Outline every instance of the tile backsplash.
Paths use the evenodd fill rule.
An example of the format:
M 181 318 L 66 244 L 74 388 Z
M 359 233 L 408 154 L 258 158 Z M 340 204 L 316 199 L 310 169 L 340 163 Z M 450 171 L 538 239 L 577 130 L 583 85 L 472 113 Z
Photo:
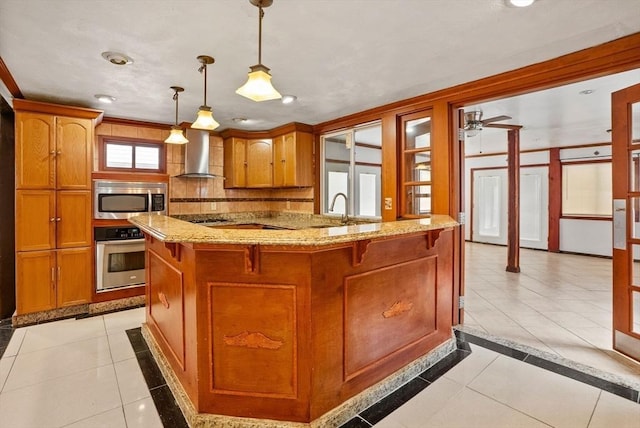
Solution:
M 184 172 L 184 155 L 185 147 L 181 145 L 167 145 L 167 172 L 170 176 L 169 215 L 184 214 L 196 214 L 219 213 L 253 211 L 285 211 L 313 213 L 313 188 L 275 189 L 224 189 L 224 178 L 196 178 L 176 177 Z M 213 175 L 223 176 L 223 139 L 213 135 L 210 139 L 210 149 L 209 170 Z

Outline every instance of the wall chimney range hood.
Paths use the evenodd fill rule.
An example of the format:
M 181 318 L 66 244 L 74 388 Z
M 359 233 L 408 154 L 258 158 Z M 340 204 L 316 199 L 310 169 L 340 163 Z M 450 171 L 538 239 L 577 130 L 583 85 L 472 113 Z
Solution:
M 185 173 L 177 176 L 179 177 L 206 178 L 225 178 L 209 172 L 209 131 L 186 128 L 186 136 L 189 141 L 185 146 Z

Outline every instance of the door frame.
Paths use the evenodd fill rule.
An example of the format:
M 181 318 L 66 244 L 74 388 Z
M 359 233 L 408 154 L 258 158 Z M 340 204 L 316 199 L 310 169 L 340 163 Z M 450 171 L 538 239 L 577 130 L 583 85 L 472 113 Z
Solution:
M 640 284 L 634 285 L 633 280 L 633 245 L 640 245 L 640 238 L 634 238 L 633 234 L 635 221 L 631 203 L 632 198 L 640 198 L 640 189 L 633 190 L 631 180 L 630 156 L 633 149 L 640 150 L 640 143 L 634 143 L 632 131 L 633 120 L 631 105 L 636 104 L 640 105 L 640 83 L 613 93 L 612 98 L 612 163 L 613 185 L 613 329 L 613 349 L 640 362 L 640 332 L 633 332 L 633 315 L 634 309 L 632 295 L 633 291 L 640 293 Z

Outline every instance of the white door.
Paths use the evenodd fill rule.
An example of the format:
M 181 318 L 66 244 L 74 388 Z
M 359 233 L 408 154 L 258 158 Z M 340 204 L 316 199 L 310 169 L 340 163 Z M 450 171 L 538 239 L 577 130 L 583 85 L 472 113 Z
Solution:
M 508 219 L 507 214 L 508 184 L 506 167 L 497 169 L 473 171 L 473 214 L 473 232 L 472 241 L 479 242 L 506 245 Z M 548 249 L 548 167 L 523 167 L 520 174 L 520 246 L 525 248 Z
M 548 167 L 529 167 L 525 168 L 521 168 L 520 183 L 520 246 L 525 248 L 544 249 L 548 249 Z
M 501 169 L 485 170 L 479 170 L 473 171 L 472 184 L 472 189 L 473 199 L 472 203 L 473 231 L 472 241 L 477 242 L 506 245 L 507 227 L 507 170 L 503 168 Z

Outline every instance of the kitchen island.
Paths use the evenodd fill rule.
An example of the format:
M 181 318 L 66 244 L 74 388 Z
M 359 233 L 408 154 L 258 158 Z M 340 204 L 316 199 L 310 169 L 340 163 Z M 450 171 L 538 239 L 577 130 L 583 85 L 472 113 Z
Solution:
M 145 232 L 147 253 L 146 322 L 143 331 L 191 426 L 287 426 L 288 422 L 298 422 L 290 426 L 336 426 L 407 380 L 407 376 L 442 357 L 452 346 L 452 230 L 458 224 L 447 216 L 390 222 L 344 225 L 319 224 L 315 215 L 306 227 L 292 220 L 285 221 L 293 230 L 237 229 L 234 223 L 209 227 L 159 215 L 142 215 L 129 220 Z M 268 221 L 257 217 L 251 224 L 260 225 Z

